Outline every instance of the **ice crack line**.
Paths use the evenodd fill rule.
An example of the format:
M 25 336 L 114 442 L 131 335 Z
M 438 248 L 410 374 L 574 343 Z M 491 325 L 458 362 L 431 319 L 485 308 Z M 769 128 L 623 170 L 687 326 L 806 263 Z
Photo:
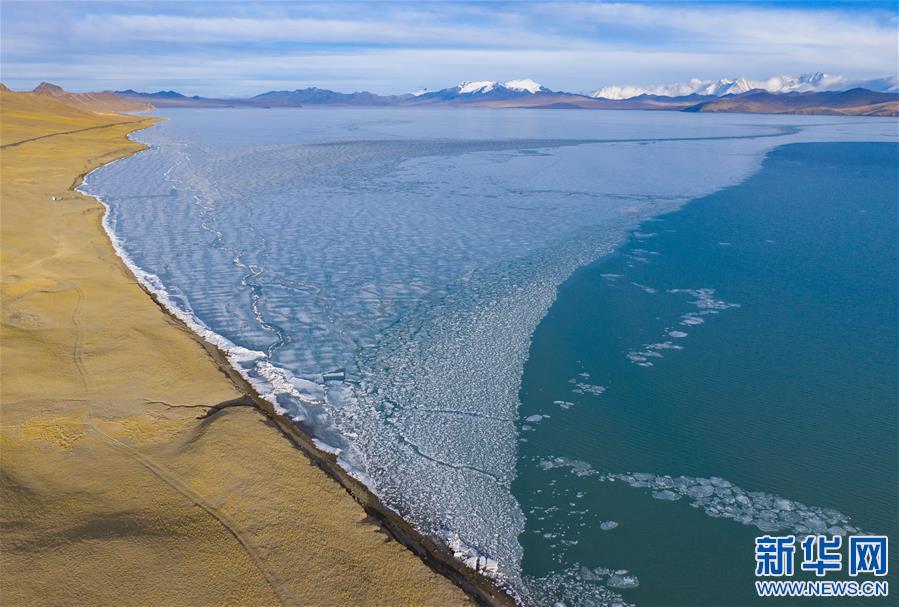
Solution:
M 486 471 L 470 465 L 447 462 L 426 453 L 416 444 L 398 432 L 397 436 L 400 442 L 406 445 L 415 453 L 423 458 L 438 464 L 458 470 L 467 470 L 488 477 L 501 486 L 507 487 L 508 484 L 495 475 Z

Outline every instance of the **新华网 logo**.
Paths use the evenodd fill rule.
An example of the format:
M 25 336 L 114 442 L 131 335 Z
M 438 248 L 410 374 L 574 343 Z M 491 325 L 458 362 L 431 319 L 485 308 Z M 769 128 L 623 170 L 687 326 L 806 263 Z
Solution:
M 881 579 L 888 574 L 888 537 L 880 535 L 854 535 L 847 538 L 837 535 L 810 535 L 797 539 L 795 535 L 781 536 L 764 535 L 755 539 L 755 576 L 763 578 L 790 578 L 796 573 L 796 556 L 800 556 L 799 571 L 814 573 L 816 580 L 760 580 L 755 582 L 758 596 L 824 597 L 829 596 L 854 597 L 888 596 L 889 590 L 888 581 Z M 874 579 L 829 580 L 817 579 L 845 570 L 849 577 L 854 578 L 869 576 Z

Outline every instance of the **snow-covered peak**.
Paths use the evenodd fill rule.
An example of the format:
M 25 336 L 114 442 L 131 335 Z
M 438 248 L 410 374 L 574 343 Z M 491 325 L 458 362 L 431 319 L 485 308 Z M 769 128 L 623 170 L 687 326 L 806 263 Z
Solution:
M 685 83 L 680 83 L 644 86 L 635 85 L 625 86 L 608 86 L 595 90 L 590 96 L 598 98 L 617 99 L 625 99 L 645 94 L 674 97 L 693 94 L 719 96 L 739 94 L 758 89 L 774 93 L 844 90 L 856 85 L 873 90 L 890 90 L 889 79 L 853 82 L 841 76 L 816 72 L 795 77 L 787 74 L 774 76 L 764 80 L 753 80 L 743 77 L 732 79 L 704 80 L 695 78 Z
M 494 89 L 499 84 L 494 81 L 465 81 L 458 86 L 459 92 L 463 94 L 486 93 Z
M 759 88 L 751 81 L 745 77 L 741 76 L 725 87 L 726 93 L 723 94 L 739 94 L 747 92 L 755 88 Z
M 505 88 L 517 91 L 526 91 L 532 94 L 535 94 L 541 91 L 546 90 L 543 86 L 531 79 L 523 79 L 519 80 L 512 80 L 504 83 Z
M 646 87 L 631 85 L 617 86 L 619 85 L 611 85 L 593 91 L 589 96 L 595 98 L 600 98 L 612 100 L 621 100 L 639 96 L 643 94 L 663 94 L 655 90 L 659 87 Z
M 516 92 L 525 92 L 533 94 L 546 90 L 543 86 L 531 79 L 522 79 L 518 80 L 512 80 L 501 83 L 496 81 L 466 81 L 461 83 L 457 88 L 460 94 L 483 94 L 488 93 L 497 89 L 504 89 Z

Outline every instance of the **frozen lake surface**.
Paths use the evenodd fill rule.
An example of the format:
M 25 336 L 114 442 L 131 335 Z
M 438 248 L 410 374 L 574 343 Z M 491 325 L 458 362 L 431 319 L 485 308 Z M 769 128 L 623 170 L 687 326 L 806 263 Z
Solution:
M 552 110 L 461 110 L 340 109 L 226 110 L 160 111 L 169 120 L 136 135 L 151 149 L 93 172 L 83 188 L 108 204 L 107 226 L 139 278 L 200 333 L 223 348 L 259 391 L 315 436 L 320 446 L 338 453 L 340 463 L 423 531 L 447 538 L 462 557 L 495 573 L 515 592 L 528 594 L 521 572 L 524 514 L 510 491 L 517 465 L 519 389 L 532 334 L 556 297 L 557 288 L 576 269 L 614 250 L 641 222 L 743 180 L 757 170 L 766 152 L 785 143 L 812 141 L 892 141 L 896 122 L 858 118 Z M 585 391 L 602 389 L 583 381 Z

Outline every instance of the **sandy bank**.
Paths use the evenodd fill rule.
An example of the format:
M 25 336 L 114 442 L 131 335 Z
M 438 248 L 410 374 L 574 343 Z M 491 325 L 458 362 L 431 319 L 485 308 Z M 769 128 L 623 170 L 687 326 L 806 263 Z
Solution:
M 271 605 L 458 605 L 471 603 L 463 591 L 389 536 L 350 494 L 316 465 L 274 421 L 252 406 L 230 406 L 206 415 L 211 406 L 243 395 L 193 335 L 166 314 L 147 296 L 117 258 L 101 228 L 102 207 L 71 189 L 81 174 L 139 148 L 124 136 L 149 120 L 66 110 L 4 92 L 2 99 L 2 202 L 0 206 L 0 304 L 0 402 L 0 522 L 3 534 L 0 561 L 0 591 L 5 605 Z

